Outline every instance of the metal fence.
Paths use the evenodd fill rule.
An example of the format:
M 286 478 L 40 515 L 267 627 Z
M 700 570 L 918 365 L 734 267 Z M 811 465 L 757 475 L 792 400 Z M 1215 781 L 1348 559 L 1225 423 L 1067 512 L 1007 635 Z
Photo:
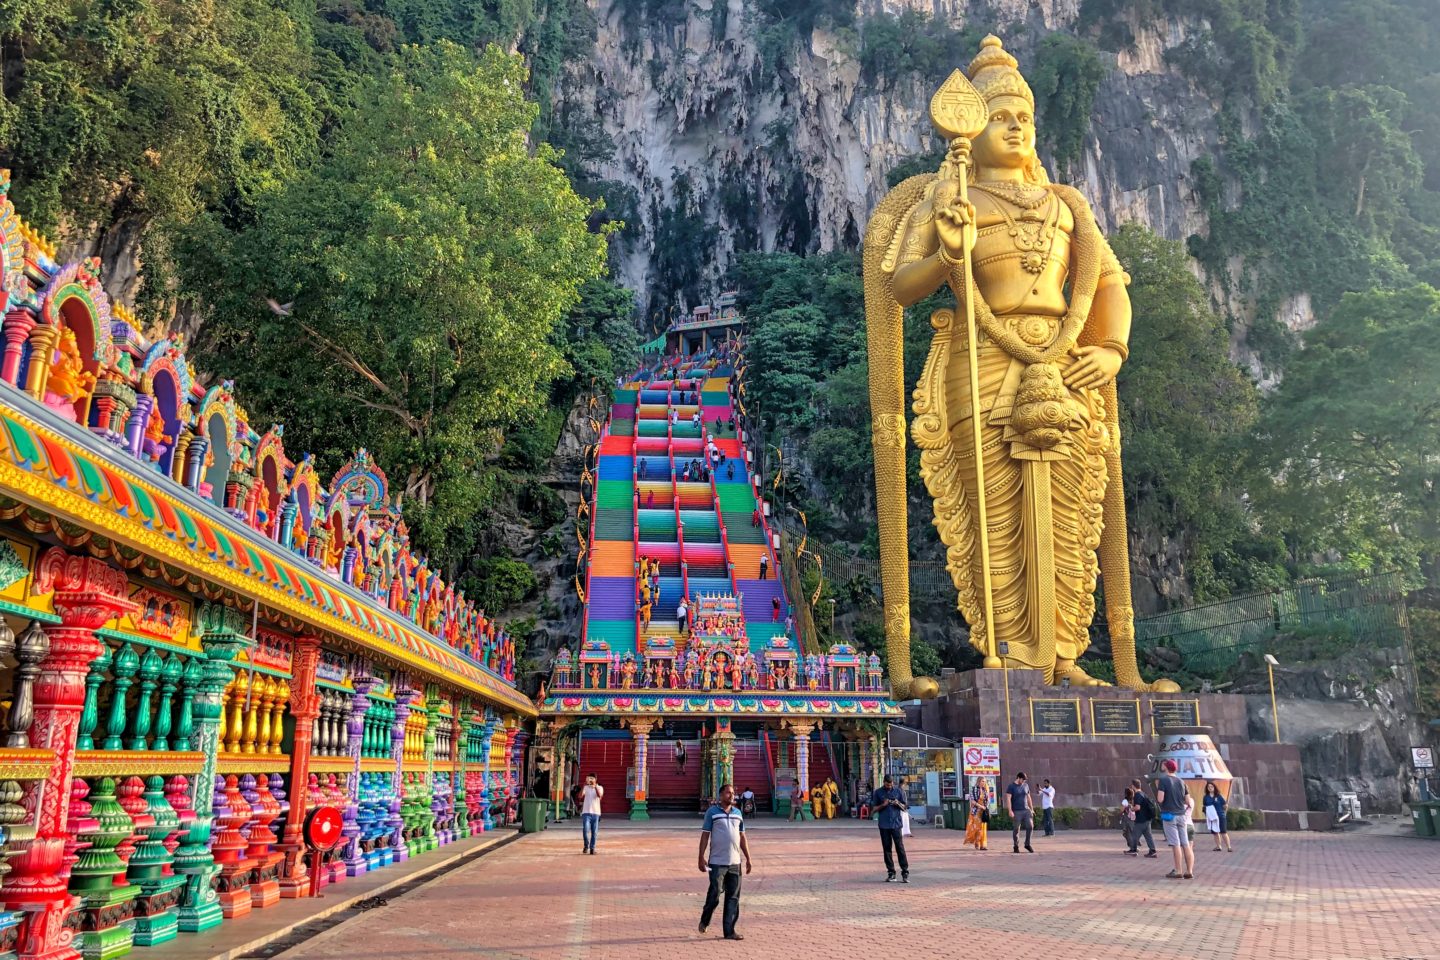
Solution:
M 1213 673 L 1235 665 L 1244 653 L 1262 653 L 1282 635 L 1308 635 L 1354 646 L 1395 647 L 1405 643 L 1405 583 L 1398 572 L 1359 576 L 1305 579 L 1285 588 L 1172 611 L 1135 621 L 1138 648 L 1166 646 L 1180 653 L 1188 669 L 1198 673 Z

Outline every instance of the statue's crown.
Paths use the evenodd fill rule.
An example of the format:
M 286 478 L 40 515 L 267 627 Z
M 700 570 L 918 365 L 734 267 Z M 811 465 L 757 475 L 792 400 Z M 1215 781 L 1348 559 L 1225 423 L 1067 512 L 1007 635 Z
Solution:
M 1027 101 L 1033 110 L 1035 103 L 1033 92 L 1018 69 L 1018 61 L 1004 49 L 1002 39 L 992 34 L 982 41 L 981 50 L 969 65 L 968 76 L 987 103 L 1001 96 L 1018 96 Z

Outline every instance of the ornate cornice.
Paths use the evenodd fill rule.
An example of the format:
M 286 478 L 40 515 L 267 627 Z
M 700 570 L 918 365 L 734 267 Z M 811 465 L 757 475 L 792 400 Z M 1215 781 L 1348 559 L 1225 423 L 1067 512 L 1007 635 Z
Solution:
M 344 639 L 366 651 L 468 693 L 476 693 L 498 706 L 534 717 L 536 709 L 518 691 L 490 672 L 372 603 L 352 597 L 349 592 L 259 538 L 239 535 L 125 465 L 114 463 L 17 409 L 0 409 L 0 492 L 167 562 L 195 576 L 220 585 L 313 628 Z

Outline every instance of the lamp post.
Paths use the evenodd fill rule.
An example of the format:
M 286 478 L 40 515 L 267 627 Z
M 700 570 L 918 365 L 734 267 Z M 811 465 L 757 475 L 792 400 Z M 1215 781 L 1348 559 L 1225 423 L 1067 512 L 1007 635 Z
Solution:
M 1007 729 L 1007 739 L 1013 740 L 1013 728 L 1010 698 L 1010 690 L 1008 680 L 1008 641 L 1001 641 L 998 645 L 1000 655 L 1002 662 L 1002 672 L 1004 680 L 1005 702 Z
M 836 601 L 833 597 L 829 598 L 830 614 L 830 631 L 833 637 L 835 630 L 835 617 Z
M 1278 708 L 1276 699 L 1273 670 L 1274 666 L 1278 665 L 1278 660 L 1272 655 L 1267 652 L 1264 656 L 1267 666 L 1272 704 L 1272 716 L 1274 731 L 1274 738 L 1276 743 L 1280 743 L 1280 731 L 1278 721 Z

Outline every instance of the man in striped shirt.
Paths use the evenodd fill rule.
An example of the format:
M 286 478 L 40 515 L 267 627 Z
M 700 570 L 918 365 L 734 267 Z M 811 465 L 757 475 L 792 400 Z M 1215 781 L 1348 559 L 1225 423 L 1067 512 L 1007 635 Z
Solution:
M 739 914 L 742 857 L 745 875 L 752 871 L 742 812 L 734 804 L 734 786 L 727 784 L 721 787 L 718 802 L 711 805 L 706 814 L 699 845 L 698 864 L 700 871 L 709 874 L 709 885 L 699 925 L 699 933 L 705 932 L 719 903 L 722 886 L 724 894 L 723 929 L 725 939 L 736 940 L 745 939 L 735 929 Z

